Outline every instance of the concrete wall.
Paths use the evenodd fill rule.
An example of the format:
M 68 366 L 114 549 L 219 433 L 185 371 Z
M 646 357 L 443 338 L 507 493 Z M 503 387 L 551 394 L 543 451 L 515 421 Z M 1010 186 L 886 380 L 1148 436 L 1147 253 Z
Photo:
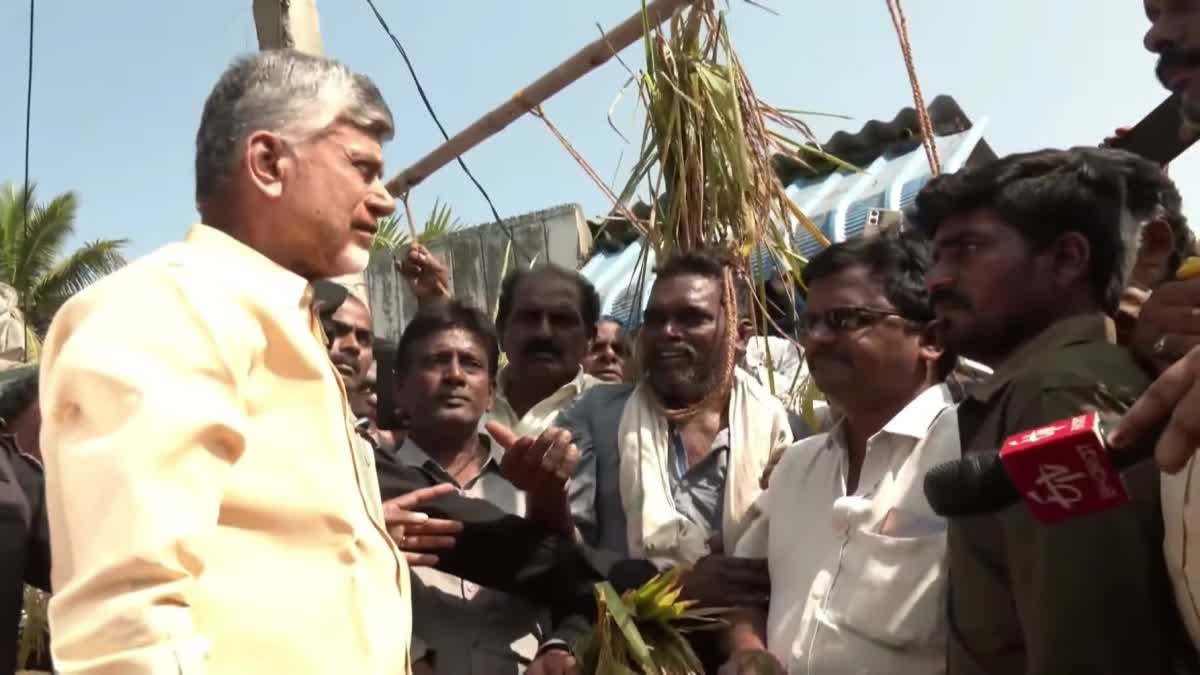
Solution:
M 447 263 L 450 272 L 451 290 L 455 297 L 472 302 L 490 315 L 494 315 L 502 278 L 506 272 L 519 267 L 549 261 L 575 270 L 590 252 L 591 238 L 581 207 L 577 204 L 567 204 L 505 220 L 502 224 L 491 223 L 456 232 L 432 247 L 431 251 Z M 375 253 L 366 271 L 366 289 L 372 313 L 375 336 L 391 340 L 398 339 L 404 327 L 416 310 L 416 301 L 395 268 L 392 253 Z M 505 267 L 505 256 L 510 241 L 506 229 L 512 232 L 514 242 Z

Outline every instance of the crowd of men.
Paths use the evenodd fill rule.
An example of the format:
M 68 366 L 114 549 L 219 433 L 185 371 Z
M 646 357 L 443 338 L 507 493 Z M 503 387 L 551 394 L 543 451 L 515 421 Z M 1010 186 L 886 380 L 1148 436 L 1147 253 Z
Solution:
M 666 569 L 683 566 L 682 598 L 726 612 L 723 630 L 690 636 L 707 672 L 825 674 L 1140 675 L 1199 672 L 1198 509 L 1189 494 L 1200 430 L 1200 281 L 1174 280 L 1177 267 L 1196 252 L 1178 191 L 1161 166 L 1111 147 L 1029 151 L 931 180 L 903 228 L 833 245 L 810 260 L 795 288 L 768 279 L 765 304 L 736 262 L 714 248 L 660 259 L 637 333 L 602 312 L 596 290 L 577 271 L 544 264 L 505 277 L 494 322 L 484 310 L 449 296 L 448 270 L 427 249 L 413 245 L 398 266 L 421 305 L 395 344 L 377 343 L 365 299 L 329 280 L 364 268 L 379 221 L 396 207 L 383 185 L 382 145 L 395 131 L 391 114 L 374 83 L 333 61 L 286 50 L 240 58 L 221 76 L 205 105 L 196 142 L 196 197 L 201 220 L 187 236 L 85 289 L 62 308 L 45 338 L 40 366 L 0 377 L 0 673 L 12 670 L 24 583 L 48 590 L 53 668 L 80 674 L 303 673 L 568 675 L 582 668 L 574 648 L 596 619 L 595 583 L 632 589 Z M 1010 434 L 1094 411 L 1114 425 L 1110 444 L 1149 458 L 1122 473 L 1129 504 L 1054 525 L 1041 524 L 1021 504 L 985 515 L 946 519 L 932 511 L 921 486 L 927 470 L 946 461 L 998 448 Z M 1200 122 L 1200 1 L 1147 0 L 1147 48 L 1161 55 L 1158 77 L 1183 98 L 1183 118 Z M 829 407 L 806 418 L 771 382 L 811 376 Z

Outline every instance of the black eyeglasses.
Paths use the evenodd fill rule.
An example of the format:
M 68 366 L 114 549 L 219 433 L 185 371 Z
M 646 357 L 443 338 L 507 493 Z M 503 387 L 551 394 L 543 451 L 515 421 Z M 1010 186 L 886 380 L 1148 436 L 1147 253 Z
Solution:
M 800 316 L 797 325 L 798 331 L 802 335 L 812 332 L 819 326 L 823 324 L 833 333 L 841 334 L 876 324 L 883 319 L 892 316 L 904 318 L 899 312 L 865 307 L 837 307 L 821 312 L 806 312 Z

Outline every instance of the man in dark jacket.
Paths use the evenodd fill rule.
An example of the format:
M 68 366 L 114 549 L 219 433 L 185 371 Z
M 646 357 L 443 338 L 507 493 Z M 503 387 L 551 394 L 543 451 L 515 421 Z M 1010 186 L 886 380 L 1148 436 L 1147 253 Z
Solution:
M 26 366 L 0 373 L 0 675 L 12 674 L 17 666 L 17 647 L 25 584 L 49 591 L 50 582 L 50 557 L 48 524 L 44 502 L 44 480 L 40 462 L 37 456 L 40 419 L 37 403 L 37 366 Z

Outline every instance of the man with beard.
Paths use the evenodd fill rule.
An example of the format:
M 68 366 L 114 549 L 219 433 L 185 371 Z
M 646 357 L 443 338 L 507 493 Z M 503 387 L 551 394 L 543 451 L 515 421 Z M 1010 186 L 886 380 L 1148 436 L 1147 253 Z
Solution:
M 1114 344 L 1112 320 L 1132 262 L 1138 228 L 1124 207 L 1125 187 L 1119 169 L 1093 152 L 1049 150 L 1010 156 L 984 166 L 934 178 L 917 196 L 916 225 L 933 238 L 935 263 L 927 279 L 947 347 L 994 369 L 988 378 L 968 385 L 958 415 L 963 452 L 994 451 L 1011 435 L 1093 410 L 1113 419 L 1147 386 L 1149 380 L 1128 351 Z M 994 515 L 958 519 L 950 523 L 948 541 L 950 570 L 948 672 L 952 675 L 1107 675 L 1169 672 L 1177 621 L 1161 552 L 1162 530 L 1156 471 L 1145 463 L 1124 473 L 1130 504 L 1047 527 L 1035 523 L 1028 509 L 1018 505 Z
M 753 608 L 733 625 L 734 664 L 766 649 L 793 675 L 833 675 L 864 672 L 897 675 L 926 675 L 943 671 L 945 659 L 945 521 L 933 514 L 924 497 L 921 480 L 928 469 L 959 456 L 958 430 L 950 389 L 941 383 L 955 362 L 940 349 L 924 277 L 929 265 L 928 245 L 911 235 L 886 234 L 879 238 L 859 238 L 830 246 L 812 259 L 802 273 L 809 296 L 801 336 L 814 381 L 843 415 L 833 430 L 801 441 L 786 451 L 761 502 L 763 512 L 736 546 L 739 557 L 767 558 L 772 582 L 769 614 Z
M 545 264 L 533 268 L 515 270 L 504 279 L 498 304 L 496 322 L 503 350 L 509 363 L 499 376 L 499 389 L 489 418 L 507 426 L 519 436 L 537 436 L 554 422 L 557 416 L 598 380 L 584 372 L 581 364 L 596 331 L 600 302 L 594 287 L 580 273 L 552 264 Z
M 726 556 L 754 516 L 750 507 L 761 490 L 758 481 L 771 454 L 791 444 L 792 433 L 782 404 L 734 364 L 739 343 L 752 326 L 738 311 L 747 307 L 745 284 L 735 284 L 736 274 L 728 262 L 714 255 L 687 253 L 666 260 L 657 271 L 639 335 L 646 376 L 639 384 L 599 387 L 587 391 L 558 423 L 570 431 L 582 457 L 570 484 L 572 517 L 585 543 L 621 557 L 645 558 L 661 568 L 677 565 L 696 565 L 684 578 L 683 596 L 709 606 L 765 605 L 768 582 L 764 563 Z M 719 663 L 719 655 L 703 654 L 709 664 Z M 714 647 L 716 641 L 706 640 L 703 648 Z
M 626 361 L 632 356 L 630 347 L 631 343 L 622 323 L 613 317 L 605 316 L 596 323 L 596 332 L 589 349 L 583 359 L 582 364 L 586 373 L 605 383 L 616 384 L 624 381 Z
M 1151 24 L 1143 40 L 1147 50 L 1160 56 L 1155 72 L 1162 85 L 1180 96 L 1182 105 L 1181 113 L 1186 125 L 1192 129 L 1200 127 L 1200 0 L 1144 0 L 1145 13 Z

